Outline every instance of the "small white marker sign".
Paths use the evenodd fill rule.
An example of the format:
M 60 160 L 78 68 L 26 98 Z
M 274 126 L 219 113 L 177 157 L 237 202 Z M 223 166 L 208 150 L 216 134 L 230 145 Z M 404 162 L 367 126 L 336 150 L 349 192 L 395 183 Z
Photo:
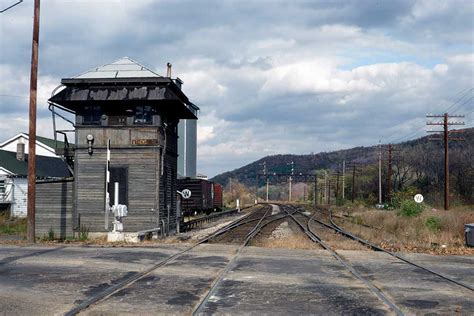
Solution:
M 414 197 L 414 201 L 418 203 L 422 203 L 424 199 L 423 195 L 419 194 L 416 194 Z
M 182 197 L 185 199 L 189 199 L 191 196 L 191 191 L 188 189 L 184 189 L 182 192 Z

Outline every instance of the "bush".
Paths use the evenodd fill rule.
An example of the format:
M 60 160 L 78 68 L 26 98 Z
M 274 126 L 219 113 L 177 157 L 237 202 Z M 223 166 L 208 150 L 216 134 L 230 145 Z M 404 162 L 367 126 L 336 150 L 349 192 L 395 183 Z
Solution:
M 399 214 L 400 215 L 407 217 L 413 217 L 417 216 L 422 213 L 424 209 L 424 205 L 422 203 L 418 203 L 413 200 L 409 199 L 411 200 L 405 200 L 401 202 L 401 204 Z
M 53 229 L 54 228 L 50 228 L 48 232 L 48 240 L 51 241 L 55 240 L 55 233 Z
M 436 232 L 441 230 L 442 226 L 441 222 L 441 218 L 434 216 L 430 216 L 432 217 L 427 218 L 425 222 L 425 226 L 432 231 Z
M 402 203 L 407 200 L 413 200 L 414 196 L 418 193 L 417 189 L 413 187 L 407 187 L 400 191 L 395 192 L 392 194 L 391 205 L 392 207 L 396 208 L 400 208 L 402 207 Z

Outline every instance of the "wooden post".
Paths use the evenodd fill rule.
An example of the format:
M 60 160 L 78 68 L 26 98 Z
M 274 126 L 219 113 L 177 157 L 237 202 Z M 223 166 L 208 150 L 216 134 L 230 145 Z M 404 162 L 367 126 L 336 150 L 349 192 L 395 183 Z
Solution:
M 448 113 L 444 113 L 444 120 L 443 124 L 444 130 L 444 154 L 445 158 L 444 165 L 444 198 L 444 208 L 445 210 L 449 210 L 449 157 L 448 150 L 449 146 L 448 131 Z
M 40 0 L 35 0 L 34 5 L 34 18 L 33 29 L 32 52 L 31 64 L 30 85 L 29 114 L 29 138 L 28 169 L 28 182 L 27 205 L 27 238 L 28 242 L 33 243 L 35 242 L 35 212 L 36 190 L 36 129 L 37 95 L 37 82 L 38 60 L 39 36 Z
M 355 174 L 356 168 L 354 164 L 353 168 L 352 183 L 352 203 L 354 203 L 355 195 Z
M 388 146 L 388 169 L 387 188 L 387 202 L 390 203 L 391 203 L 391 184 L 392 178 L 391 180 L 392 172 L 392 146 L 390 143 Z

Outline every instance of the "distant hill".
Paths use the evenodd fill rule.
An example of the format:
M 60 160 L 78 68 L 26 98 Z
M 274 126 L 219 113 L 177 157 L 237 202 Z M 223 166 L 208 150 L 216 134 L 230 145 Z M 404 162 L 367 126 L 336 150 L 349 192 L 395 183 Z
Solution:
M 294 162 L 295 169 L 295 173 L 313 173 L 317 170 L 322 169 L 331 169 L 335 170 L 344 159 L 347 163 L 352 162 L 357 162 L 363 165 L 374 164 L 377 160 L 377 154 L 378 150 L 377 146 L 371 146 L 367 147 L 356 147 L 348 149 L 330 152 L 323 152 L 315 154 L 299 155 L 288 154 L 267 156 L 240 168 L 220 174 L 210 180 L 227 185 L 229 178 L 236 179 L 240 182 L 246 185 L 255 185 L 257 173 L 261 173 L 262 169 L 261 163 L 266 162 L 267 169 L 269 173 L 290 173 L 290 168 L 289 163 Z M 429 156 L 436 157 L 440 159 L 443 157 L 443 141 L 430 141 L 428 135 L 417 139 L 393 145 L 400 156 L 404 153 L 418 153 Z M 453 151 L 453 153 L 461 151 L 464 157 L 474 157 L 474 128 L 469 128 L 464 130 L 463 136 L 466 141 L 458 142 L 451 142 L 450 147 Z

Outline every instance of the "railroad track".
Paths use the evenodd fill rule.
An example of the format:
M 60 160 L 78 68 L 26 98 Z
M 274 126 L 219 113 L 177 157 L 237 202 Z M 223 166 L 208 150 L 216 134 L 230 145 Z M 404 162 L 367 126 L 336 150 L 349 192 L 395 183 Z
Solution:
M 227 233 L 233 236 L 229 239 L 224 239 L 233 242 L 237 240 L 241 240 L 240 246 L 233 257 L 212 284 L 210 288 L 205 295 L 201 299 L 195 307 L 192 313 L 194 315 L 202 315 L 210 298 L 215 294 L 219 286 L 228 272 L 235 267 L 237 261 L 242 251 L 259 232 L 264 227 L 269 224 L 282 219 L 293 213 L 283 214 L 285 213 L 271 215 L 272 206 L 268 205 L 264 207 L 265 213 L 259 218 L 250 218 L 246 221 L 242 222 L 246 224 L 241 225 L 239 230 L 231 230 L 223 233 L 223 234 Z M 257 224 L 253 225 L 253 221 L 257 221 Z M 245 233 L 245 237 L 242 239 Z
M 474 293 L 474 287 L 461 281 L 456 280 L 453 278 L 444 274 L 435 271 L 431 269 L 416 263 L 400 255 L 387 250 L 367 240 L 365 240 L 355 235 L 336 224 L 333 218 L 334 217 L 331 210 L 320 207 L 315 208 L 317 211 L 311 216 L 306 215 L 300 212 L 304 216 L 308 219 L 308 225 L 315 223 L 322 227 L 333 230 L 337 233 L 350 239 L 356 241 L 369 248 L 375 251 L 380 251 L 389 254 L 389 255 L 402 261 L 405 263 L 429 273 L 445 280 L 458 286 L 468 290 Z M 324 215 L 325 213 L 328 221 L 324 221 Z
M 392 311 L 398 315 L 404 315 L 400 308 L 369 280 L 365 278 L 352 267 L 349 262 L 344 259 L 313 231 L 309 225 L 312 217 L 300 212 L 294 207 L 290 205 L 279 205 L 288 215 L 303 231 L 311 240 L 317 243 L 328 252 L 345 268 L 356 278 L 362 282 L 366 287 Z
M 190 246 L 182 250 L 177 252 L 162 260 L 145 270 L 132 275 L 121 282 L 108 287 L 99 293 L 87 299 L 64 314 L 68 316 L 76 315 L 81 312 L 84 311 L 91 306 L 105 300 L 112 295 L 127 287 L 148 275 L 161 267 L 165 266 L 189 251 L 200 245 L 209 241 L 213 238 L 232 230 L 242 225 L 258 221 L 258 223 L 255 227 L 255 231 L 252 232 L 251 236 L 246 243 L 258 233 L 257 227 L 261 224 L 261 220 L 266 216 L 271 209 L 271 207 L 269 206 L 264 208 L 265 210 L 264 216 L 260 219 L 254 217 L 261 213 L 261 209 L 252 212 L 239 219 L 234 221 Z
M 227 230 L 219 233 L 209 240 L 210 243 L 220 243 L 241 244 L 246 240 L 248 233 L 255 227 L 255 223 L 260 221 L 261 229 L 269 224 L 287 217 L 286 213 L 279 213 L 272 215 L 268 214 L 271 210 L 271 206 L 264 206 L 261 210 L 256 212 L 243 221 L 238 224 L 240 225 L 235 225 L 233 229 Z

